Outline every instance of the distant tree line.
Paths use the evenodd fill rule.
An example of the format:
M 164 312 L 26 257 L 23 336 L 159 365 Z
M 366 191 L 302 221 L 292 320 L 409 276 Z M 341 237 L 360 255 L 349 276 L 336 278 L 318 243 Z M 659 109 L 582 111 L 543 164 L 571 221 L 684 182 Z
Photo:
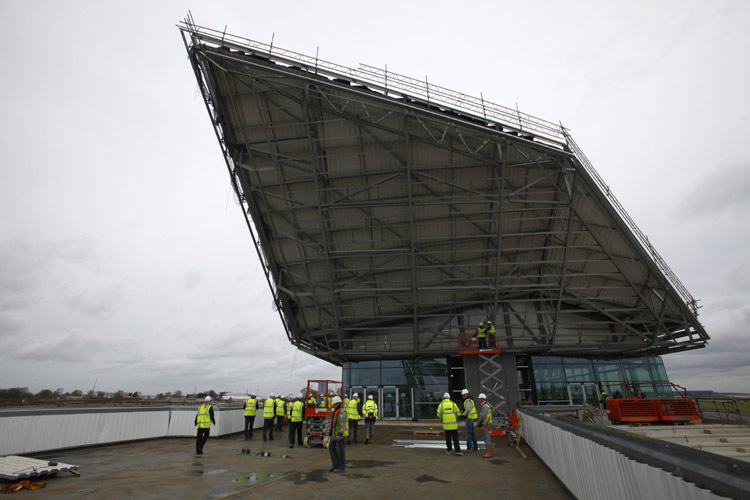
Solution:
M 45 388 L 35 393 L 31 392 L 28 387 L 17 387 L 12 388 L 0 389 L 0 406 L 11 406 L 27 404 L 33 404 L 56 403 L 67 400 L 97 400 L 115 402 L 141 400 L 145 397 L 138 391 L 128 392 L 121 390 L 111 393 L 90 390 L 85 393 L 80 388 L 66 393 L 63 388 L 59 388 L 54 391 Z M 180 390 L 169 392 L 160 393 L 156 395 L 156 400 L 187 400 L 202 399 L 209 395 L 214 399 L 221 398 L 226 392 L 218 393 L 212 389 L 206 392 L 186 395 Z M 155 398 L 151 397 L 147 399 L 153 400 Z

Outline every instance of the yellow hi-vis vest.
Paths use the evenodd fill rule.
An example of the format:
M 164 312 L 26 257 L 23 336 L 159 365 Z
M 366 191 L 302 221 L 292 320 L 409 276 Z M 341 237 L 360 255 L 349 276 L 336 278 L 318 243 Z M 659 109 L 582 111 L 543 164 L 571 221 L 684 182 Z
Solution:
M 363 415 L 367 418 L 370 416 L 376 419 L 378 418 L 378 407 L 374 400 L 367 400 L 363 407 Z
M 211 424 L 210 412 L 211 404 L 203 404 L 200 408 L 197 417 L 196 424 L 196 428 L 210 428 Z
M 304 405 L 302 401 L 294 401 L 291 405 L 291 416 L 290 420 L 293 422 L 301 422 L 303 419 L 303 411 Z
M 358 420 L 361 418 L 358 409 L 358 399 L 351 399 L 348 404 L 346 409 L 349 420 Z
M 308 402 L 308 407 L 317 407 L 318 402 L 317 399 L 312 396 L 308 399 L 307 404 Z
M 459 413 L 457 405 L 449 399 L 444 399 L 440 404 L 437 411 L 437 414 L 442 420 L 444 430 L 453 430 L 458 428 L 457 417 Z
M 478 339 L 482 339 L 486 338 L 486 329 L 484 328 L 478 327 L 477 330 L 477 335 L 476 335 Z
M 471 398 L 467 397 L 464 401 L 464 412 L 468 403 L 471 403 L 471 408 L 467 416 L 468 419 L 471 419 L 476 420 L 478 417 L 475 404 Z
M 489 332 L 488 332 L 490 336 L 495 336 L 496 334 L 496 329 L 494 325 L 494 324 L 489 327 Z
M 273 418 L 274 418 L 275 412 L 274 408 L 275 400 L 272 398 L 270 398 L 265 401 L 264 405 L 263 414 L 264 419 Z
M 488 410 L 487 415 L 483 421 L 484 424 L 491 425 L 493 421 L 492 418 L 492 408 L 490 404 L 486 401 L 485 402 L 482 406 L 487 406 Z
M 246 400 L 244 410 L 244 415 L 247 416 L 254 416 L 257 414 L 256 399 L 250 399 Z
M 285 416 L 285 402 L 281 399 L 280 398 L 275 400 L 276 410 L 276 412 L 275 412 L 277 416 Z

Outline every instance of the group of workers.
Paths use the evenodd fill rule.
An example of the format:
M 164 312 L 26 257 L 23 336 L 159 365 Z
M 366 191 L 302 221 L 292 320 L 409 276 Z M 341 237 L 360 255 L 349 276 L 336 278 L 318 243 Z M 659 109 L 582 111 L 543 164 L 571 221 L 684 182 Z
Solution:
M 478 409 L 466 388 L 461 391 L 463 402 L 463 412 L 459 409 L 458 405 L 450 399 L 450 393 L 445 393 L 437 411 L 437 415 L 442 421 L 446 443 L 446 454 L 450 455 L 453 447 L 456 456 L 463 456 L 458 435 L 458 418 L 465 418 L 466 432 L 466 453 L 478 452 L 478 444 L 476 434 L 476 429 L 482 429 L 486 450 L 482 458 L 490 458 L 495 455 L 490 433 L 492 425 L 492 408 L 483 392 L 478 395 Z
M 492 322 L 489 319 L 486 323 L 480 322 L 474 335 L 478 342 L 478 349 L 492 349 L 497 346 L 496 339 L 496 329 Z
M 490 433 L 492 425 L 492 408 L 483 392 L 478 395 L 478 405 L 470 396 L 467 388 L 461 391 L 463 409 L 450 399 L 450 393 L 445 393 L 437 409 L 437 416 L 441 420 L 445 434 L 447 454 L 463 455 L 458 435 L 458 420 L 465 417 L 466 433 L 466 453 L 478 452 L 477 429 L 482 429 L 486 450 L 483 459 L 495 456 Z M 342 472 L 346 471 L 345 458 L 345 444 L 358 443 L 358 425 L 361 418 L 365 419 L 365 445 L 374 441 L 374 425 L 378 415 L 378 408 L 371 394 L 361 408 L 359 396 L 355 391 L 351 398 L 343 399 L 337 395 L 324 399 L 323 405 L 331 407 L 328 447 L 332 463 L 331 472 Z M 284 419 L 289 421 L 289 447 L 293 448 L 295 443 L 302 445 L 302 423 L 304 419 L 304 405 L 302 396 L 283 398 L 272 393 L 263 405 L 263 441 L 274 440 L 273 431 L 282 432 Z M 196 444 L 196 453 L 201 454 L 209 435 L 211 423 L 216 424 L 210 396 L 206 396 L 195 419 L 197 431 Z M 244 432 L 245 440 L 252 439 L 254 422 L 258 409 L 258 404 L 255 394 L 251 394 L 244 404 L 245 425 Z M 308 407 L 320 405 L 319 399 L 311 396 L 307 402 Z
M 358 423 L 363 417 L 365 421 L 365 446 L 374 440 L 374 425 L 378 415 L 378 407 L 371 394 L 361 407 L 358 393 L 354 393 L 351 399 L 342 400 L 339 396 L 326 396 L 321 398 L 311 395 L 307 402 L 307 407 L 331 407 L 333 411 L 329 430 L 331 456 L 342 456 L 341 461 L 337 458 L 334 463 L 344 464 L 343 437 L 347 444 L 358 443 Z M 282 432 L 285 418 L 290 423 L 288 435 L 290 448 L 294 448 L 295 440 L 298 446 L 303 445 L 302 426 L 305 414 L 305 405 L 303 396 L 291 396 L 285 399 L 281 395 L 271 394 L 262 405 L 263 423 L 263 442 L 274 441 L 274 431 Z M 206 396 L 195 418 L 195 425 L 197 429 L 196 444 L 196 453 L 201 454 L 210 433 L 210 426 L 216 424 L 215 415 L 210 396 Z M 250 394 L 244 405 L 244 437 L 246 441 L 252 439 L 255 419 L 259 409 L 256 394 Z

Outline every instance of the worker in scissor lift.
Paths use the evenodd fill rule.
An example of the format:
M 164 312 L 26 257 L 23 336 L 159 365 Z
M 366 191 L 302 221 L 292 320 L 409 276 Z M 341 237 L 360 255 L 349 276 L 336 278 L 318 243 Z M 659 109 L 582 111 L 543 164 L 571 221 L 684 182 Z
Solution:
M 480 322 L 474 337 L 477 338 L 478 344 L 478 349 L 486 349 L 486 330 L 484 322 Z
M 496 339 L 496 329 L 491 320 L 487 320 L 487 335 L 488 345 L 491 350 L 497 348 Z

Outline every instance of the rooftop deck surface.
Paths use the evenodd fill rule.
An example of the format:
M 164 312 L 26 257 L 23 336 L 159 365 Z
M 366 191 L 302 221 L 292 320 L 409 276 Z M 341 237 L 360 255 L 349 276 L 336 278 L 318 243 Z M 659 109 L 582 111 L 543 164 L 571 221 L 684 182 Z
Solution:
M 443 436 L 416 436 L 415 430 L 440 429 L 438 424 L 416 424 L 409 422 L 379 422 L 376 426 L 375 444 L 362 445 L 364 431 L 360 424 L 360 442 L 346 447 L 347 472 L 343 473 L 328 472 L 331 465 L 328 451 L 320 446 L 289 448 L 286 425 L 281 437 L 277 434 L 274 441 L 264 443 L 258 429 L 251 440 L 245 441 L 241 434 L 209 439 L 202 455 L 196 455 L 194 438 L 171 438 L 37 454 L 33 457 L 79 465 L 81 477 L 61 472 L 57 477 L 34 479 L 49 482 L 44 489 L 20 492 L 18 498 L 51 499 L 98 499 L 127 497 L 150 499 L 177 498 L 191 499 L 292 498 L 355 498 L 359 500 L 373 498 L 454 498 L 486 500 L 489 493 L 495 498 L 534 500 L 570 499 L 574 498 L 527 446 L 522 447 L 527 460 L 507 444 L 507 438 L 494 438 L 495 458 L 481 458 L 482 451 L 461 456 L 445 455 L 445 449 L 408 448 L 391 446 L 393 440 L 437 440 Z M 466 434 L 462 425 L 459 431 L 462 438 Z

